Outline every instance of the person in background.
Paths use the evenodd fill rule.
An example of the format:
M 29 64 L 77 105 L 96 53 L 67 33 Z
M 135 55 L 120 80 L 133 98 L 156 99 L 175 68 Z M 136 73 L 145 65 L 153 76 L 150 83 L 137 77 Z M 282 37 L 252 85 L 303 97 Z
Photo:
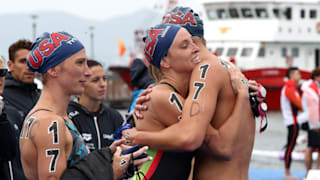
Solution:
M 7 104 L 4 104 L 4 100 L 2 96 L 0 96 L 0 144 L 4 145 L 0 150 L 0 176 L 2 180 L 13 180 L 11 179 L 20 180 L 26 180 L 26 177 L 24 175 L 20 159 L 20 154 L 19 147 L 18 143 L 20 130 L 18 124 L 23 121 L 23 117 L 18 113 L 16 113 L 17 110 L 13 107 Z M 2 95 L 4 87 L 5 81 L 5 77 L 7 70 L 5 67 L 5 62 L 4 58 L 0 55 L 0 95 Z
M 92 74 L 88 79 L 85 84 L 84 92 L 80 96 L 79 98 L 74 100 L 69 103 L 67 113 L 68 111 L 68 117 L 71 119 L 82 136 L 86 144 L 89 148 L 91 152 L 92 151 L 111 145 L 113 141 L 113 133 L 121 126 L 123 122 L 123 118 L 119 112 L 111 108 L 106 106 L 103 102 L 106 93 L 107 87 L 107 77 L 102 65 L 98 61 L 92 60 L 88 60 L 87 63 L 90 70 L 91 70 Z
M 3 96 L 8 104 L 14 107 L 25 117 L 26 115 L 36 103 L 40 96 L 40 90 L 36 87 L 38 86 L 34 83 L 35 75 L 37 75 L 28 68 L 26 59 L 28 54 L 31 50 L 32 41 L 27 40 L 23 39 L 15 42 L 10 46 L 8 51 L 9 55 L 9 59 L 7 63 L 10 71 L 6 76 L 5 85 Z M 19 129 L 22 125 L 22 121 L 19 125 Z
M 284 179 L 299 179 L 298 177 L 294 176 L 290 173 L 290 168 L 292 159 L 291 155 L 294 149 L 299 132 L 299 126 L 297 118 L 298 111 L 302 111 L 302 104 L 300 95 L 299 95 L 297 86 L 301 78 L 301 76 L 298 67 L 291 67 L 287 70 L 286 75 L 289 81 L 286 81 L 281 91 L 280 101 L 281 105 L 281 111 L 284 119 L 284 123 L 288 130 L 287 142 L 285 154 L 285 170 Z
M 148 71 L 148 69 L 142 59 L 136 58 L 133 62 L 130 68 L 130 79 L 131 77 L 130 83 L 133 87 L 134 85 L 134 90 L 132 94 L 133 98 L 132 103 L 127 111 L 130 112 L 133 110 L 136 103 L 136 100 L 137 98 L 143 90 L 150 86 L 155 84 L 155 80 L 151 77 Z
M 308 172 L 312 167 L 312 155 L 313 151 L 317 149 L 319 150 L 320 148 L 320 96 L 319 91 L 320 93 L 320 68 L 317 68 L 312 71 L 311 76 L 312 81 L 305 88 L 302 95 L 302 104 L 304 112 L 303 112 L 308 118 L 309 127 L 308 134 L 308 146 L 305 153 L 305 158 L 306 174 L 308 174 Z M 316 167 L 318 170 L 320 167 L 320 157 L 318 154 L 318 157 Z

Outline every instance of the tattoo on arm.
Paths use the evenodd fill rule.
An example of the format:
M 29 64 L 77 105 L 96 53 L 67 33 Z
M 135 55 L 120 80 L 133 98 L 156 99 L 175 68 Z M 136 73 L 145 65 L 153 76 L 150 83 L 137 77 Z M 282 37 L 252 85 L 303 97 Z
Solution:
M 58 133 L 59 135 L 58 128 L 58 121 L 53 121 L 49 127 L 48 130 L 48 134 L 51 133 L 53 133 L 53 144 L 59 144 L 59 140 Z
M 206 64 L 201 66 L 200 65 L 199 70 L 202 71 L 200 77 L 201 79 L 205 79 L 206 77 L 207 72 L 210 66 L 210 64 Z
M 230 64 L 226 61 L 220 59 L 220 63 L 224 68 L 229 69 L 230 68 Z
M 170 97 L 169 100 L 170 104 L 175 104 L 177 107 L 179 111 L 179 112 L 183 112 L 182 111 L 183 106 L 180 100 L 176 94 L 174 93 L 170 93 Z
M 183 105 L 180 100 L 176 94 L 172 92 L 171 94 L 170 92 L 170 95 L 169 100 L 170 104 L 175 104 L 179 112 L 182 112 Z M 180 116 L 182 115 L 178 116 L 178 120 L 181 120 L 182 116 Z
M 200 104 L 198 102 L 194 101 L 193 101 L 191 105 L 190 112 L 190 117 L 192 117 L 200 114 Z
M 205 86 L 205 83 L 203 82 L 196 82 L 198 81 L 194 82 L 193 87 L 196 87 L 197 88 L 193 97 L 193 100 L 197 100 L 201 91 Z
M 34 117 L 30 117 L 30 118 L 26 120 L 21 131 L 20 136 L 22 139 L 24 135 L 25 123 L 27 123 L 27 126 L 25 138 L 28 139 L 29 137 L 30 129 L 33 124 L 35 119 Z
M 59 148 L 56 148 L 52 149 L 47 149 L 46 152 L 46 157 L 50 157 L 50 156 L 52 157 L 50 163 L 49 168 L 49 172 L 55 172 L 56 170 L 56 166 L 60 151 L 60 149 Z

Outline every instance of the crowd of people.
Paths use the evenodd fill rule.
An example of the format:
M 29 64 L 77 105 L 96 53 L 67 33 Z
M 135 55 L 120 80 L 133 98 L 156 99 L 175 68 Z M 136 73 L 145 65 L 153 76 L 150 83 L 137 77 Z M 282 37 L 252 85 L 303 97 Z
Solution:
M 291 164 L 292 160 L 292 153 L 297 143 L 297 138 L 299 134 L 300 129 L 307 131 L 307 146 L 305 150 L 305 157 L 306 177 L 312 166 L 312 152 L 318 152 L 320 148 L 320 103 L 319 99 L 320 95 L 320 68 L 318 67 L 314 69 L 311 73 L 310 80 L 306 81 L 301 86 L 301 75 L 299 71 L 298 67 L 289 67 L 286 73 L 287 79 L 281 91 L 281 110 L 283 117 L 285 126 L 287 127 L 287 143 L 285 147 L 285 154 L 284 158 L 285 166 L 285 170 L 284 179 L 299 179 L 299 177 L 293 175 L 290 171 Z M 320 156 L 318 156 L 316 164 L 316 169 L 320 169 Z
M 128 124 L 119 112 L 107 106 L 103 102 L 107 88 L 107 76 L 102 65 L 99 61 L 87 58 L 85 48 L 77 38 L 66 32 L 45 32 L 33 42 L 23 39 L 14 42 L 9 48 L 8 61 L 0 56 L 0 143 L 6 146 L 0 150 L 0 179 L 107 179 L 142 178 L 154 180 L 163 179 L 236 179 L 247 180 L 249 167 L 255 134 L 255 114 L 251 99 L 257 95 L 262 88 L 257 82 L 248 80 L 232 63 L 221 60 L 207 49 L 203 28 L 203 23 L 198 14 L 188 7 L 176 7 L 163 16 L 161 24 L 148 28 L 144 40 L 145 46 L 144 51 L 149 67 L 140 59 L 135 60 L 131 74 L 131 82 L 135 87 L 134 101 L 128 112 L 135 116 L 131 124 L 135 128 L 122 128 Z M 296 178 L 290 173 L 291 157 L 299 131 L 298 117 L 304 120 L 308 134 L 308 147 L 306 151 L 306 170 L 311 168 L 311 155 L 314 150 L 320 148 L 318 141 L 320 137 L 319 102 L 320 69 L 313 70 L 310 83 L 306 85 L 300 97 L 297 86 L 300 79 L 299 69 L 291 66 L 287 73 L 288 80 L 281 93 L 281 108 L 288 132 L 288 138 L 285 155 L 285 178 L 292 179 Z M 35 80 L 36 74 L 41 74 L 42 90 L 38 88 Z M 114 132 L 123 129 L 121 140 L 114 140 Z M 256 98 L 255 107 L 265 100 L 262 98 Z M 132 146 L 138 148 L 131 152 Z M 320 160 L 316 165 L 319 169 Z M 148 88 L 149 84 L 155 87 Z M 5 68 L 7 64 L 9 71 Z
M 52 33 L 44 33 L 33 43 L 27 40 L 18 40 L 9 47 L 8 74 L 5 65 L 5 60 L 1 56 L 0 69 L 1 114 L 0 118 L 1 142 L 6 145 L 0 152 L 0 175 L 1 179 L 93 179 L 118 179 L 126 176 L 133 169 L 133 165 L 137 166 L 149 160 L 149 157 L 138 160 L 133 159 L 146 151 L 147 147 L 142 148 L 131 155 L 121 155 L 124 139 L 113 143 L 112 133 L 121 126 L 123 119 L 119 112 L 105 106 L 101 101 L 105 97 L 106 85 L 106 76 L 100 63 L 94 60 L 87 60 L 84 47 L 81 42 L 71 35 L 65 32 L 54 32 Z M 36 72 L 41 73 L 43 87 L 41 91 L 34 82 Z M 77 102 L 69 100 L 75 95 L 78 97 Z M 42 43 L 52 46 L 43 49 Z M 82 129 L 81 125 L 87 128 Z M 82 139 L 81 135 L 87 138 Z

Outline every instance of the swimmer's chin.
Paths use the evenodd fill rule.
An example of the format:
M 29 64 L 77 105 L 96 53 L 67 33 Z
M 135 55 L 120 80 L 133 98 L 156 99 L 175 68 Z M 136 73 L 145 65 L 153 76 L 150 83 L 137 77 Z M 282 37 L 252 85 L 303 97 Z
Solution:
M 200 57 L 199 56 L 195 57 L 192 61 L 192 63 L 197 64 L 201 62 Z

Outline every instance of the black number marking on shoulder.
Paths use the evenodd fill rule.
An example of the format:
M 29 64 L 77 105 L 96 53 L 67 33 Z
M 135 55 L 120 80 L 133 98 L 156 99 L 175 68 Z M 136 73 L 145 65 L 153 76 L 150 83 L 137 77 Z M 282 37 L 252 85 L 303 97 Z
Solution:
M 24 135 L 25 123 L 26 125 L 27 120 L 24 120 L 22 128 L 20 134 L 20 138 L 22 139 Z
M 201 66 L 200 65 L 199 70 L 202 71 L 200 77 L 201 79 L 205 79 L 206 78 L 207 72 L 210 66 L 210 64 L 206 64 Z
M 48 130 L 48 134 L 51 133 L 53 133 L 53 144 L 59 144 L 59 140 L 58 133 L 59 135 L 58 128 L 58 121 L 53 121 L 49 127 Z
M 232 66 L 228 63 L 230 62 L 224 61 L 226 60 L 219 59 L 220 60 L 220 64 L 225 68 L 228 69 Z
M 181 112 L 182 112 L 183 105 L 180 100 L 176 94 L 172 92 L 171 94 L 170 92 L 170 96 L 169 100 L 170 104 L 175 104 L 177 107 L 180 113 Z M 178 120 L 181 120 L 182 116 L 180 116 L 182 115 L 178 116 Z
M 25 138 L 28 139 L 29 137 L 30 130 L 32 125 L 34 122 L 35 118 L 34 117 L 30 117 L 29 120 L 28 118 L 26 124 L 27 122 L 27 128 Z
M 205 86 L 205 83 L 204 82 L 200 82 L 196 81 L 195 83 L 194 81 L 193 87 L 197 88 L 193 97 L 193 100 L 197 100 L 201 91 Z
M 183 106 L 180 100 L 176 94 L 172 92 L 171 94 L 170 92 L 170 96 L 169 100 L 170 104 L 175 104 L 177 107 L 179 111 L 179 112 L 183 112 L 182 111 Z
M 58 148 L 54 148 L 56 149 L 46 149 L 46 157 L 52 157 L 50 163 L 49 167 L 49 171 L 50 173 L 52 172 L 56 172 L 56 168 L 57 160 L 59 156 L 60 152 L 60 149 Z

